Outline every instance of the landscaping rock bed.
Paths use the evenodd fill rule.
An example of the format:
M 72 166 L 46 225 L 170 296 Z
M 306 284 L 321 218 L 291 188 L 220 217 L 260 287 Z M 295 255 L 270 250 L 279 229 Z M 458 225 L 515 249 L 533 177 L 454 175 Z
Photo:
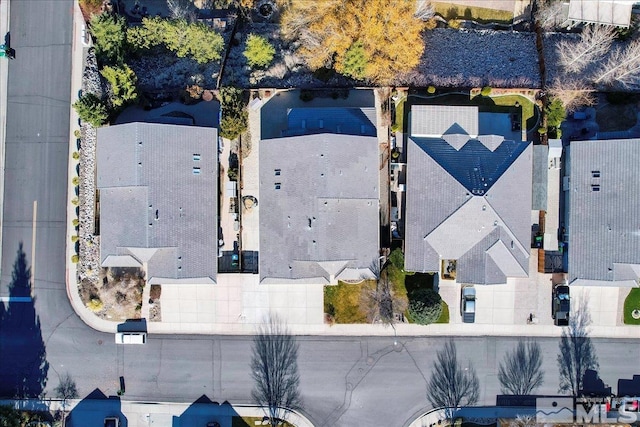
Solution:
M 535 37 L 535 33 L 485 30 L 469 30 L 435 29 L 424 33 L 425 49 L 417 69 L 399 76 L 397 84 L 425 87 L 431 85 L 438 87 L 516 87 L 539 88 L 541 83 Z
M 295 42 L 289 43 L 281 38 L 279 25 L 274 23 L 252 23 L 250 27 L 236 33 L 235 39 L 231 46 L 222 79 L 221 86 L 234 86 L 246 88 L 309 88 L 332 87 L 350 87 L 358 85 L 354 80 L 335 74 L 323 80 L 318 79 L 312 71 L 308 69 L 303 59 L 295 53 L 299 46 Z M 243 54 L 246 46 L 246 38 L 250 34 L 257 34 L 267 38 L 276 50 L 276 54 L 270 66 L 265 69 L 251 70 Z
M 89 282 L 95 287 L 99 286 L 100 260 L 99 250 L 100 242 L 99 236 L 94 235 L 95 227 L 95 176 L 96 142 L 97 136 L 96 129 L 87 122 L 82 122 L 81 129 L 81 143 L 79 165 L 79 179 L 80 177 L 78 216 L 79 221 L 78 234 L 79 251 L 78 276 L 79 282 Z M 103 87 L 95 55 L 92 49 L 87 56 L 83 75 L 82 88 L 83 93 L 92 93 L 100 97 L 103 93 Z
M 100 236 L 95 234 L 95 221 L 96 187 L 95 183 L 97 130 L 91 125 L 83 121 L 80 128 L 81 140 L 79 152 L 79 182 L 78 195 L 79 203 L 77 208 L 78 220 L 78 240 L 76 244 L 79 257 L 77 268 L 78 291 L 84 304 L 91 308 L 99 317 L 111 320 L 123 320 L 140 317 L 142 290 L 144 286 L 144 277 L 142 272 L 114 271 L 102 268 L 100 260 Z M 83 75 L 82 88 L 83 93 L 92 93 L 100 97 L 105 92 L 94 53 L 91 50 L 87 56 Z
M 132 68 L 138 78 L 139 87 L 144 91 L 158 91 L 176 87 L 184 89 L 187 86 L 196 84 L 208 88 L 215 88 L 220 68 L 220 62 L 204 64 L 199 64 L 194 60 L 190 58 L 178 58 L 172 53 L 168 53 L 152 56 L 144 56 L 128 61 L 128 65 Z

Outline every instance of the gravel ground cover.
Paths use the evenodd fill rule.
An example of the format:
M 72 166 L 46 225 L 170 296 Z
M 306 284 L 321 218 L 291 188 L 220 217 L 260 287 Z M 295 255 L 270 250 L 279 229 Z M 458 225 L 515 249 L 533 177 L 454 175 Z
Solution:
M 96 165 L 96 151 L 97 133 L 95 128 L 84 121 L 80 127 L 81 141 L 78 173 L 80 179 L 78 195 L 79 203 L 77 208 L 78 218 L 78 239 L 76 243 L 79 256 L 77 267 L 78 290 L 83 302 L 100 317 L 111 320 L 124 320 L 132 318 L 139 318 L 144 284 L 144 273 L 140 271 L 126 271 L 101 268 L 100 261 L 100 236 L 96 234 L 95 208 L 96 204 L 96 185 L 95 181 Z M 91 50 L 87 56 L 83 75 L 82 88 L 83 93 L 92 93 L 102 97 L 104 89 L 94 52 Z
M 438 87 L 478 87 L 489 86 L 497 88 L 516 87 L 539 88 L 541 83 L 535 39 L 535 34 L 530 32 L 522 32 L 483 30 L 458 30 L 437 28 L 431 31 L 426 31 L 424 37 L 426 48 L 417 69 L 400 76 L 398 84 L 402 84 L 423 87 L 431 85 Z

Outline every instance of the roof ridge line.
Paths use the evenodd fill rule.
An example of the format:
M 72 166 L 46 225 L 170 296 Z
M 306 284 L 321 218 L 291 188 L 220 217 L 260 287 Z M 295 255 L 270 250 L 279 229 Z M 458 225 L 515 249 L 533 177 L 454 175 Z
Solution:
M 500 226 L 505 229 L 511 238 L 517 243 L 518 247 L 525 256 L 530 256 L 524 245 L 520 242 L 516 236 L 504 220 L 503 218 L 492 205 L 489 200 L 487 200 L 485 196 L 478 196 L 483 198 L 487 203 L 493 212 L 499 219 L 501 222 Z

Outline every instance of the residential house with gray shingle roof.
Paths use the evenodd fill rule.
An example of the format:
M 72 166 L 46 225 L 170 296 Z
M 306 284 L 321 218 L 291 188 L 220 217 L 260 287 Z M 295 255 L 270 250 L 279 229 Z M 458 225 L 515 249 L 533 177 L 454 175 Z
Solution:
M 569 213 L 569 221 L 566 228 L 569 235 L 568 252 L 568 280 L 570 284 L 583 285 L 638 286 L 640 278 L 640 173 L 638 167 L 640 163 L 640 139 L 627 139 L 623 140 L 593 140 L 572 142 L 569 148 L 569 181 L 568 185 Z
M 359 281 L 365 278 L 373 278 L 372 265 L 378 263 L 379 249 L 379 149 L 375 125 L 375 109 L 361 108 L 303 108 L 290 110 L 288 114 L 288 130 L 279 138 L 261 140 L 259 145 L 260 207 L 260 246 L 259 271 L 261 283 L 273 284 L 288 283 L 336 284 L 338 280 Z
M 460 283 L 477 284 L 505 284 L 508 277 L 527 277 L 530 251 L 532 196 L 532 145 L 514 138 L 520 134 L 512 131 L 508 114 L 480 113 L 476 106 L 449 106 L 415 105 L 411 107 L 407 153 L 405 270 L 419 272 L 440 272 Z
M 132 123 L 98 128 L 97 160 L 97 183 L 100 199 L 100 239 L 101 261 L 103 267 L 140 267 L 145 269 L 148 283 L 191 283 L 198 284 L 215 283 L 217 271 L 217 187 L 218 173 L 217 132 L 215 128 L 143 123 Z

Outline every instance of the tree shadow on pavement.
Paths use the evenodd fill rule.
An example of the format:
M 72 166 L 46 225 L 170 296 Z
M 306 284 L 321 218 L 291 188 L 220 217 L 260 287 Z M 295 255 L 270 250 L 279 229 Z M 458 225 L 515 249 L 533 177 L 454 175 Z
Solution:
M 572 302 L 573 306 L 570 316 L 569 325 L 563 329 L 559 345 L 559 353 L 557 357 L 557 361 L 559 369 L 559 378 L 560 382 L 559 387 L 560 392 L 567 392 L 573 396 L 579 396 L 579 391 L 583 389 L 583 381 L 587 370 L 593 370 L 597 371 L 599 366 L 595 348 L 589 335 L 590 332 L 591 318 L 587 302 L 587 296 L 583 294 L 576 304 Z
M 30 398 L 40 396 L 45 388 L 49 366 L 46 357 L 45 345 L 42 336 L 40 321 L 35 309 L 35 301 L 31 296 L 31 272 L 28 266 L 22 243 L 20 243 L 12 273 L 12 280 L 9 286 L 9 301 L 7 305 L 0 303 L 0 367 L 0 396 L 12 398 Z

